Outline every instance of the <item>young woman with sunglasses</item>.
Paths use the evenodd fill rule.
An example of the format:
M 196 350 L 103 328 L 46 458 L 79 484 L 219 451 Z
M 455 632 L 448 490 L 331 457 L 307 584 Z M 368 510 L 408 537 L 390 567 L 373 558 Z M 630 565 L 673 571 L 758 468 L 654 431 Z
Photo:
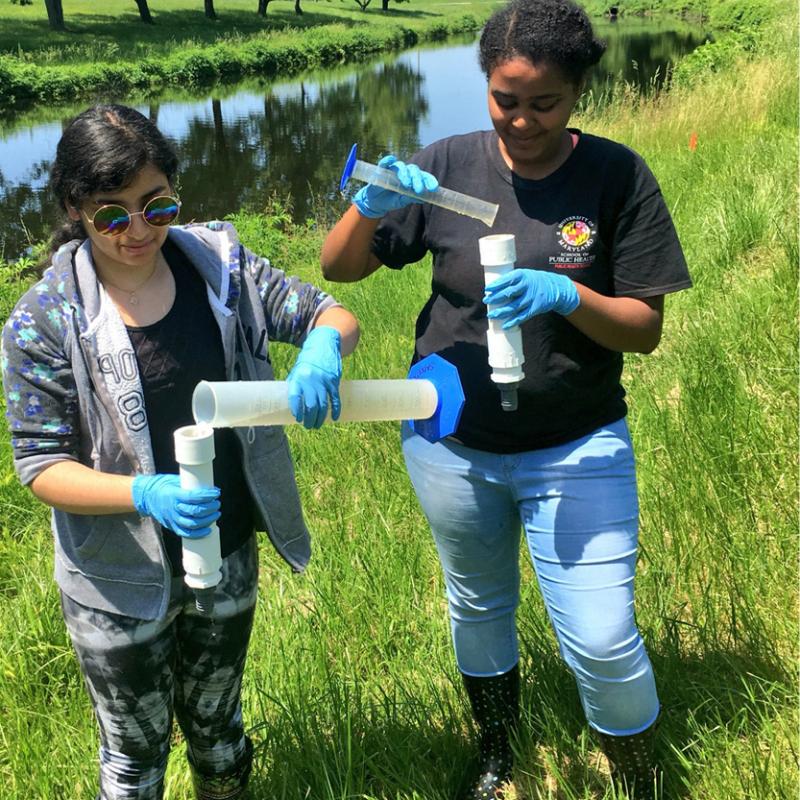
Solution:
M 495 12 L 480 36 L 480 62 L 488 82 L 488 111 L 494 128 L 436 142 L 404 164 L 389 155 L 380 162 L 419 193 L 441 185 L 500 205 L 492 233 L 515 234 L 518 268 L 485 289 L 477 239 L 489 233 L 481 223 L 374 186 L 364 186 L 325 242 L 321 259 L 326 278 L 342 281 L 362 280 L 383 264 L 396 270 L 433 254 L 432 294 L 417 318 L 415 360 L 436 351 L 458 367 L 467 400 L 458 431 L 435 445 L 403 428 L 403 450 L 411 480 L 431 526 L 445 575 L 456 657 L 480 732 L 481 766 L 469 796 L 478 800 L 500 796 L 512 773 L 510 733 L 518 718 L 519 672 L 515 614 L 519 598 L 518 546 L 521 526 L 564 660 L 575 675 L 584 711 L 621 783 L 639 798 L 653 797 L 653 737 L 659 705 L 652 669 L 634 618 L 633 583 L 638 541 L 637 491 L 621 376 L 624 352 L 651 352 L 660 340 L 665 294 L 691 286 L 683 255 L 657 181 L 639 156 L 620 144 L 567 127 L 588 70 L 604 53 L 584 12 L 570 0 L 517 0 Z M 487 316 L 521 327 L 525 358 L 517 411 L 502 411 L 500 392 L 490 378 L 486 338 Z
M 308 428 L 321 426 L 330 404 L 337 417 L 341 356 L 353 351 L 359 335 L 356 319 L 321 290 L 281 272 L 243 246 L 229 222 L 174 226 L 181 205 L 174 193 L 177 159 L 169 143 L 148 119 L 130 107 L 112 105 L 94 107 L 77 116 L 62 134 L 52 169 L 51 185 L 69 218 L 53 235 L 51 263 L 40 280 L 20 299 L 3 331 L 3 379 L 16 469 L 22 482 L 52 509 L 56 579 L 60 587 L 63 613 L 98 721 L 100 733 L 100 796 L 104 800 L 156 800 L 161 797 L 174 713 L 184 735 L 198 799 L 231 800 L 242 795 L 251 769 L 252 747 L 243 730 L 240 687 L 256 599 L 257 565 L 255 530 L 265 530 L 281 556 L 298 572 L 307 564 L 310 548 L 285 435 L 277 427 L 215 432 L 214 489 L 180 489 L 172 433 L 177 428 L 192 423 L 191 394 L 198 380 L 269 380 L 274 377 L 267 352 L 270 339 L 301 348 L 288 379 L 293 413 Z M 181 572 L 181 539 L 206 536 L 218 520 L 224 564 L 211 618 L 199 613 Z

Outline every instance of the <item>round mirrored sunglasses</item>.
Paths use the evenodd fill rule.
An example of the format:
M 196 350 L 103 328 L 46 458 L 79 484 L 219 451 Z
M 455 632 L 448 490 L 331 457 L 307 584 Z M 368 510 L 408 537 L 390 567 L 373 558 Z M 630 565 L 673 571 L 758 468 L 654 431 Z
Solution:
M 129 229 L 134 216 L 141 215 L 148 224 L 154 227 L 162 227 L 170 224 L 177 219 L 180 211 L 181 204 L 177 197 L 169 196 L 159 196 L 148 201 L 140 212 L 130 212 L 123 206 L 115 204 L 105 205 L 98 209 L 91 218 L 87 218 L 97 232 L 102 235 L 112 237 L 120 235 Z

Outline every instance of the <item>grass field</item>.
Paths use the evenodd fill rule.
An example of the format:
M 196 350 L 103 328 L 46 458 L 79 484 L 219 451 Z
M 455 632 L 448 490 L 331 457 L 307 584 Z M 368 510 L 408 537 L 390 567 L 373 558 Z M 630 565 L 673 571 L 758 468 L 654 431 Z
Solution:
M 0 52 L 40 64 L 57 64 L 140 59 L 173 52 L 176 48 L 242 39 L 267 32 L 300 31 L 321 25 L 338 24 L 357 27 L 388 23 L 415 27 L 425 25 L 433 20 L 469 14 L 482 18 L 500 4 L 501 0 L 445 0 L 398 2 L 391 0 L 388 11 L 381 11 L 381 0 L 371 0 L 365 11 L 361 11 L 353 0 L 301 0 L 304 14 L 296 15 L 294 0 L 271 0 L 266 17 L 256 15 L 257 0 L 216 0 L 218 20 L 212 21 L 205 19 L 201 0 L 150 0 L 149 5 L 155 25 L 143 25 L 133 0 L 106 0 L 100 5 L 94 0 L 64 0 L 66 31 L 54 31 L 49 28 L 43 0 L 36 0 L 32 5 L 22 6 L 7 2 L 0 4 Z M 628 0 L 618 4 L 624 13 L 641 14 L 653 11 L 709 15 L 727 0 Z M 584 0 L 582 4 L 594 16 L 603 15 L 609 4 L 601 0 Z
M 623 141 L 643 154 L 660 180 L 686 252 L 696 286 L 668 299 L 664 343 L 651 357 L 628 357 L 625 378 L 631 406 L 630 423 L 638 458 L 642 513 L 641 560 L 637 586 L 638 620 L 651 654 L 665 712 L 661 745 L 667 797 L 700 800 L 769 800 L 797 797 L 797 202 L 797 85 L 794 26 L 772 39 L 773 52 L 687 88 L 644 101 L 621 97 L 602 112 L 576 121 L 584 129 Z M 292 576 L 266 544 L 261 550 L 261 593 L 245 688 L 245 719 L 258 748 L 253 797 L 333 800 L 387 798 L 450 799 L 470 757 L 465 701 L 451 654 L 443 587 L 432 542 L 401 463 L 398 427 L 389 423 L 290 431 L 307 518 L 315 534 L 315 558 L 304 576 Z M 9 800 L 90 798 L 95 788 L 95 728 L 60 615 L 52 573 L 47 510 L 16 484 L 6 435 L 2 435 L 0 546 L 0 797 Z M 523 598 L 518 617 L 522 643 L 524 729 L 518 744 L 517 788 L 528 798 L 610 799 L 605 762 L 584 726 L 573 680 L 561 661 L 524 553 Z M 403 377 L 412 348 L 413 319 L 428 293 L 429 269 L 423 264 L 396 274 L 384 269 L 362 284 L 327 287 L 359 315 L 364 331 L 361 347 L 347 362 L 345 377 Z M 235 220 L 247 244 L 287 269 L 319 282 L 317 258 L 324 231 L 313 226 L 297 229 L 269 218 L 239 215 Z M 168 800 L 192 797 L 181 739 L 177 733 L 168 771 Z M 7 265 L 0 281 L 0 314 L 4 319 L 28 279 Z M 294 353 L 276 345 L 273 356 L 279 374 L 285 371 Z M 688 149 L 690 133 L 697 133 L 697 150 Z
M 383 24 L 401 24 L 413 28 L 434 20 L 471 13 L 483 16 L 498 4 L 498 0 L 437 0 L 433 3 L 391 2 L 388 12 L 381 11 L 380 0 L 373 0 L 363 13 L 353 0 L 304 0 L 302 16 L 294 12 L 294 0 L 271 0 L 266 18 L 256 14 L 257 0 L 216 0 L 217 21 L 210 21 L 203 15 L 203 4 L 194 0 L 151 1 L 149 5 L 156 24 L 147 26 L 141 22 L 135 3 L 130 0 L 105 0 L 100 10 L 95 0 L 68 0 L 64 4 L 66 33 L 49 30 L 43 1 L 37 0 L 32 6 L 17 6 L 5 2 L 0 5 L 0 53 L 6 53 L 39 63 L 89 62 L 140 59 L 199 44 L 210 44 L 231 39 L 237 40 L 267 32 L 297 32 L 322 25 L 337 24 L 356 27 Z
M 41 14 L 28 13 L 32 7 L 9 6 L 16 11 L 5 21 L 0 7 L 0 117 L 8 117 L 25 108 L 112 97 L 119 100 L 137 95 L 157 96 L 167 90 L 235 83 L 244 79 L 294 75 L 309 69 L 331 69 L 346 63 L 360 62 L 425 41 L 440 41 L 454 34 L 478 31 L 494 6 L 486 0 L 447 0 L 426 11 L 421 10 L 357 13 L 339 3 L 325 4 L 323 13 L 295 15 L 291 25 L 274 15 L 265 21 L 252 9 L 246 14 L 241 3 L 222 24 L 208 20 L 182 0 L 166 11 L 160 24 L 149 27 L 123 11 L 120 0 L 111 0 L 109 9 L 100 13 L 84 4 L 74 11 L 68 32 L 50 32 Z

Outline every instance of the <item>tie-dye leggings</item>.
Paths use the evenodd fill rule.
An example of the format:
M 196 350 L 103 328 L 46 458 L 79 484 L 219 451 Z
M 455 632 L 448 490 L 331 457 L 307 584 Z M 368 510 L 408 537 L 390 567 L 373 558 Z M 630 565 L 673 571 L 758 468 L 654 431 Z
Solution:
M 196 774 L 210 777 L 234 771 L 247 756 L 240 699 L 241 683 L 253 618 L 258 572 L 255 537 L 223 560 L 222 581 L 217 589 L 214 616 L 209 620 L 195 611 L 193 594 L 180 577 L 173 579 L 169 609 L 164 619 L 146 621 L 88 608 L 61 594 L 63 613 L 92 702 L 100 730 L 100 799 L 108 800 L 161 800 L 174 713 L 186 740 L 189 760 Z

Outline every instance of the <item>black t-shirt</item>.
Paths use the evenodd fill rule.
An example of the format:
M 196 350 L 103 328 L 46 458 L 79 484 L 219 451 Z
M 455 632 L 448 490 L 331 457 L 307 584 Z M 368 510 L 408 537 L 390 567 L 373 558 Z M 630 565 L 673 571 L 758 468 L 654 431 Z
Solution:
M 560 273 L 607 296 L 654 297 L 692 285 L 678 238 L 656 180 L 640 156 L 621 144 L 583 133 L 565 163 L 543 180 L 527 180 L 512 173 L 500 154 L 496 132 L 484 131 L 440 140 L 409 159 L 437 177 L 441 185 L 500 205 L 492 230 L 479 221 L 427 204 L 414 204 L 386 216 L 375 234 L 372 251 L 382 263 L 394 269 L 418 261 L 430 250 L 433 258 L 432 294 L 417 318 L 414 361 L 435 352 L 457 366 L 467 400 L 455 438 L 470 447 L 492 452 L 509 453 L 548 447 L 576 439 L 627 414 L 620 378 L 624 357 L 594 342 L 554 311 L 536 316 L 522 325 L 525 377 L 518 389 L 518 411 L 502 412 L 498 387 L 491 381 L 486 340 L 487 326 L 483 273 L 477 239 L 489 234 L 513 233 L 516 240 L 517 266 Z
M 176 285 L 174 305 L 163 318 L 152 326 L 127 328 L 137 358 L 145 401 L 156 472 L 178 474 L 179 468 L 175 460 L 173 432 L 181 426 L 194 424 L 191 406 L 192 393 L 199 380 L 222 381 L 226 379 L 221 333 L 209 305 L 205 283 L 183 253 L 172 242 L 166 241 L 162 251 L 171 269 Z M 221 516 L 218 522 L 223 558 L 248 541 L 254 530 L 253 504 L 244 476 L 240 448 L 233 429 L 216 429 L 215 434 L 214 480 L 221 492 Z M 162 527 L 166 550 L 175 576 L 182 574 L 180 536 Z

